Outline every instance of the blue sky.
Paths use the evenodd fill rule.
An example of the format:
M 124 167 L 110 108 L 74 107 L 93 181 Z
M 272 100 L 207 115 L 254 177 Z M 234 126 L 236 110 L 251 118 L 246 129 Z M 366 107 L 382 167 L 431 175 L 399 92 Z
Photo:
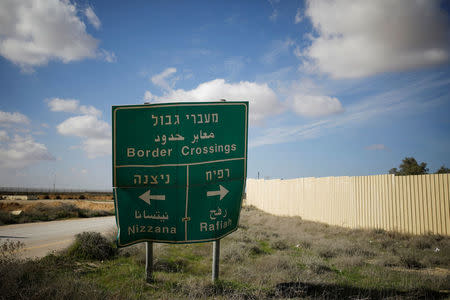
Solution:
M 426 162 L 433 173 L 442 165 L 450 166 L 450 29 L 448 1 L 324 1 L 135 1 L 131 4 L 123 1 L 60 1 L 5 0 L 0 2 L 0 186 L 9 186 L 104 189 L 111 188 L 111 105 L 186 101 L 245 100 L 250 102 L 248 177 L 281 178 L 372 175 L 385 174 L 407 156 Z

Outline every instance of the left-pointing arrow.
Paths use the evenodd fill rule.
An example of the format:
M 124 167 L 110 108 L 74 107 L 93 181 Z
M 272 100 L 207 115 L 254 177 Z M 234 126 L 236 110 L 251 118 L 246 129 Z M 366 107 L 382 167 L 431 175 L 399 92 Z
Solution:
M 151 190 L 148 190 L 140 196 L 138 197 L 145 202 L 150 205 L 150 200 L 165 200 L 165 195 L 151 195 Z

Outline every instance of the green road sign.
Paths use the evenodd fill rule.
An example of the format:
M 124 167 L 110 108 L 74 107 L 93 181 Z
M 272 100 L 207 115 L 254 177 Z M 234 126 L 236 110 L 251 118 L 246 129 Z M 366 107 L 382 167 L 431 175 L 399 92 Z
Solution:
M 204 242 L 218 239 L 237 229 L 246 176 L 247 150 L 248 102 L 203 102 L 201 103 L 181 103 L 123 106 L 112 106 L 113 126 L 113 181 L 116 211 L 116 220 L 119 228 L 118 241 L 120 247 L 144 241 L 179 243 Z

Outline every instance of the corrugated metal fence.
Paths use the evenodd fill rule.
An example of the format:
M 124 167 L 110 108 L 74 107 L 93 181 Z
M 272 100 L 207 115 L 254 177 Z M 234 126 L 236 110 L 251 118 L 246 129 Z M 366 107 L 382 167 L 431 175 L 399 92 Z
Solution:
M 413 234 L 425 234 L 429 233 L 445 235 L 450 235 L 450 213 L 449 202 L 450 174 L 432 174 L 428 175 L 401 176 L 387 175 L 347 177 L 303 178 L 285 180 L 264 180 L 248 179 L 246 190 L 246 204 L 255 206 L 265 211 L 276 215 L 295 216 L 300 216 L 304 219 L 352 228 L 376 228 Z

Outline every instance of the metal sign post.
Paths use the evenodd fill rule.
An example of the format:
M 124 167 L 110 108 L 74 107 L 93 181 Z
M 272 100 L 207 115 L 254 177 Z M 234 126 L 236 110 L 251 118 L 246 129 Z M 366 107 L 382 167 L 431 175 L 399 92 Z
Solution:
M 212 256 L 213 254 L 212 265 L 212 281 L 213 283 L 217 281 L 219 277 L 219 271 L 220 251 L 220 239 L 219 239 L 213 242 L 213 251 Z
M 146 263 L 145 267 L 146 273 L 146 281 L 147 283 L 151 283 L 154 281 L 153 274 L 153 242 L 146 242 Z

